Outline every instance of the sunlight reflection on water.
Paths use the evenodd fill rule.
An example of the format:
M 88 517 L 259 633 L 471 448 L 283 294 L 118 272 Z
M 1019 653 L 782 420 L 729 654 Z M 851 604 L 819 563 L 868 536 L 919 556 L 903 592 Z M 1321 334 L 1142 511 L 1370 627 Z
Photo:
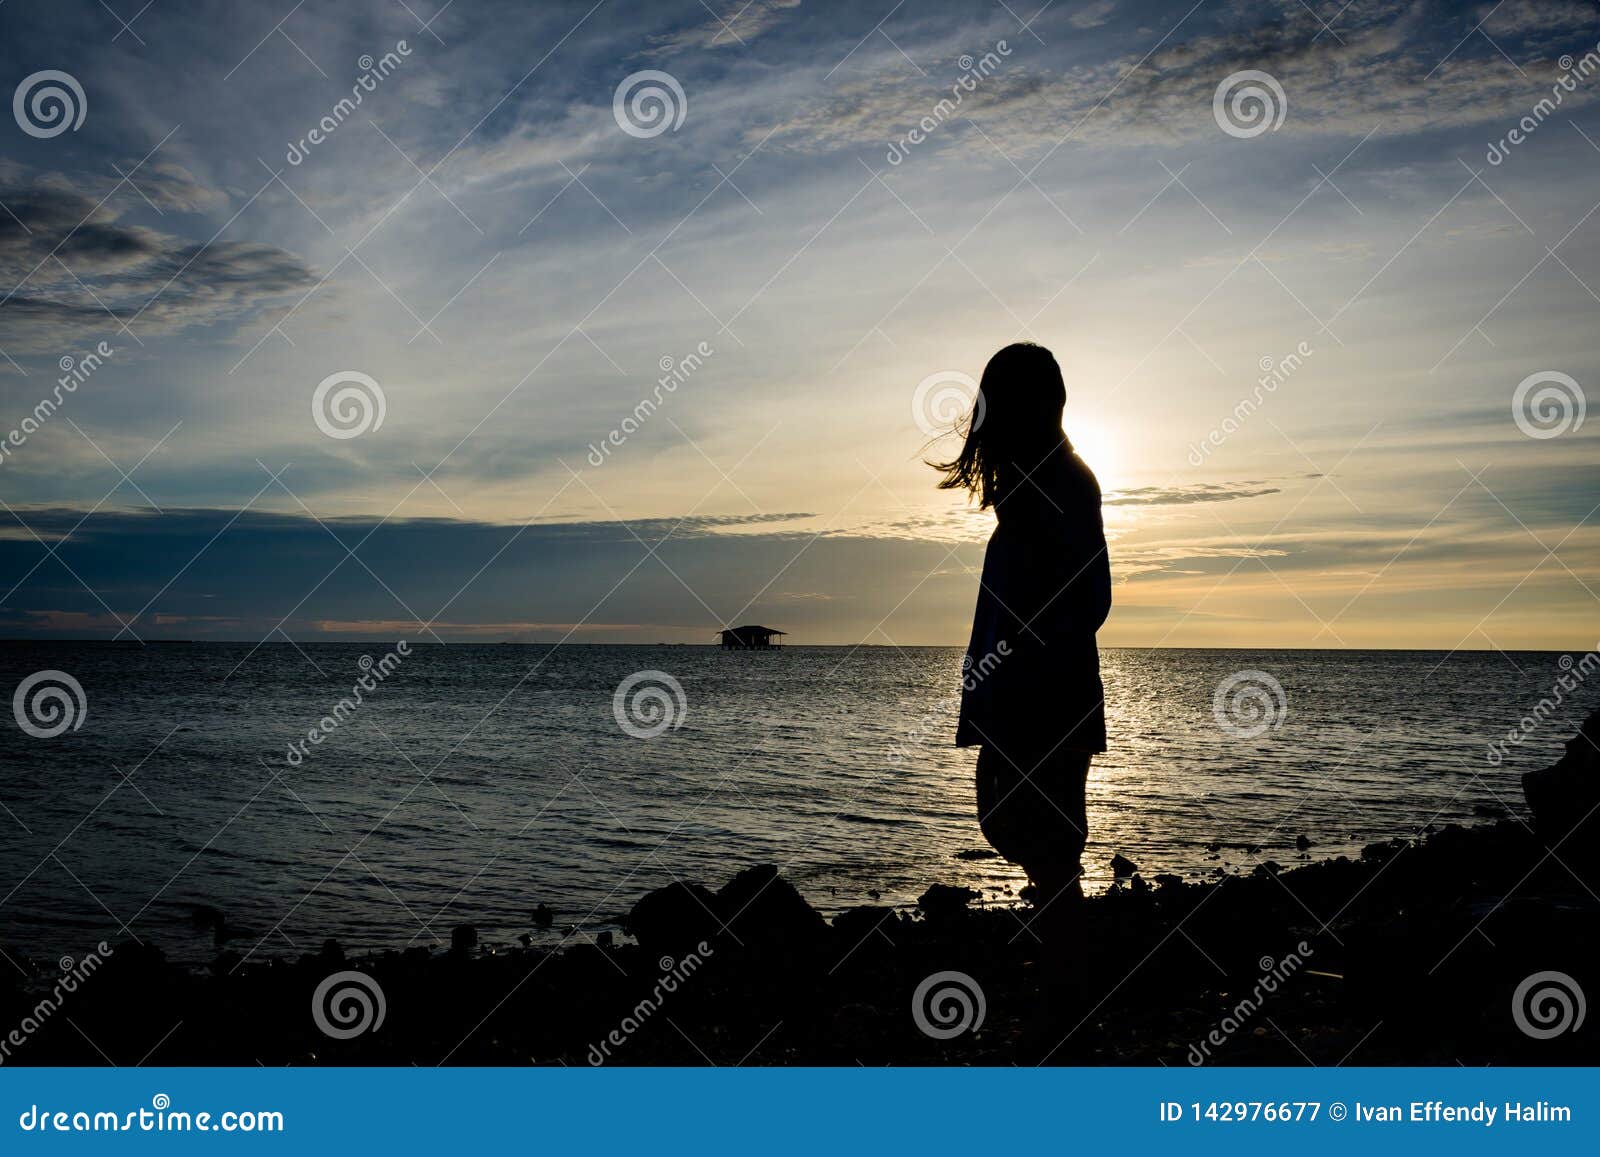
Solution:
M 867 902 L 910 903 L 932 881 L 969 884 L 1002 903 L 1024 882 L 1004 861 L 954 858 L 985 845 L 972 811 L 972 753 L 950 747 L 961 652 L 950 648 L 792 648 L 770 653 L 726 653 L 703 647 L 422 646 L 297 767 L 285 762 L 286 746 L 318 723 L 384 645 L 264 646 L 225 682 L 249 648 L 225 645 L 130 648 L 60 644 L 0 648 L 4 687 L 45 666 L 73 672 L 89 696 L 83 728 L 46 741 L 4 728 L 0 801 L 14 813 L 0 855 L 0 941 L 48 953 L 129 929 L 180 956 L 208 957 L 212 938 L 191 920 L 195 905 L 219 908 L 239 935 L 229 947 L 275 954 L 311 950 L 330 934 L 351 947 L 447 942 L 452 924 L 474 922 L 491 942 L 531 931 L 531 908 L 549 903 L 562 925 L 604 926 L 647 890 L 677 878 L 717 885 L 744 865 L 774 861 L 825 911 Z M 1550 687 L 1558 655 L 1481 653 L 1110 650 L 1104 656 L 1112 750 L 1096 762 L 1090 789 L 1090 884 L 1105 887 L 1113 851 L 1145 869 L 1190 875 L 1297 862 L 1296 836 L 1306 834 L 1314 857 L 1359 851 L 1362 844 L 1521 805 L 1519 773 L 1551 761 L 1579 721 L 1576 710 L 1537 733 L 1500 768 L 1487 764 L 1484 749 Z M 1213 691 L 1226 675 L 1251 668 L 1272 673 L 1288 699 L 1283 725 L 1251 740 L 1227 736 L 1212 717 Z M 625 735 L 613 717 L 612 692 L 631 672 L 662 669 L 681 682 L 688 706 L 680 726 L 649 740 Z

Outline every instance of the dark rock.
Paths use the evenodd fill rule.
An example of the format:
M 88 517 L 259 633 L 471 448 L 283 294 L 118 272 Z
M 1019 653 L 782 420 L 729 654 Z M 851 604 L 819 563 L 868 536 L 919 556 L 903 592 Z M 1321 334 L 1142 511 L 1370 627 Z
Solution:
M 1069 1059 L 1095 1064 L 1183 1064 L 1184 1050 L 1241 999 L 1225 986 L 1249 981 L 1264 950 L 1279 959 L 1303 938 L 1316 940 L 1315 956 L 1273 998 L 1271 1021 L 1248 1021 L 1214 1060 L 1224 1064 L 1355 1063 L 1390 1065 L 1593 1063 L 1594 1039 L 1577 1030 L 1547 1041 L 1527 1038 L 1507 1011 L 1515 987 L 1534 972 L 1559 969 L 1593 994 L 1594 945 L 1600 942 L 1600 909 L 1537 835 L 1517 821 L 1443 828 L 1424 841 L 1379 844 L 1371 858 L 1283 867 L 1281 882 L 1234 878 L 1187 884 L 1170 874 L 1133 876 L 1080 904 L 1074 932 L 1084 965 L 1064 997 L 1055 995 L 1056 956 L 1043 948 L 1034 911 L 964 902 L 945 924 L 879 905 L 843 913 L 810 942 L 743 948 L 719 935 L 714 956 L 674 994 L 670 1009 L 602 1059 L 630 1064 L 1006 1064 L 1036 1060 L 1026 1035 L 1033 1012 L 1085 994 L 1104 1004 L 1077 1032 L 1096 1039 Z M 558 951 L 526 953 L 386 951 L 350 963 L 383 987 L 391 1018 L 380 1033 L 331 1044 L 310 1023 L 303 1004 L 311 988 L 338 969 L 309 954 L 294 962 L 219 956 L 216 972 L 165 963 L 153 951 L 122 943 L 69 1009 L 74 1023 L 36 1034 L 18 1059 L 29 1064 L 88 1064 L 128 1055 L 168 1064 L 438 1063 L 503 1064 L 579 1064 L 656 982 L 664 954 L 686 963 L 694 941 L 679 949 L 600 948 L 602 933 L 588 932 Z M 946 970 L 963 970 L 982 984 L 989 1015 L 982 1032 L 931 1043 L 910 1021 L 906 1000 L 921 979 Z M 721 896 L 684 885 L 654 899 L 682 905 L 682 921 L 724 916 Z M 0 979 L 0 1003 L 26 1013 L 24 993 L 53 973 L 53 961 L 40 961 L 33 977 Z M 1190 951 L 1156 951 L 1180 920 L 1196 946 L 1226 968 L 1227 980 Z M 1317 938 L 1308 911 L 1338 917 L 1328 934 Z M 782 884 L 769 869 L 750 882 L 774 891 Z M 750 890 L 729 889 L 729 901 L 750 902 Z
M 532 921 L 537 928 L 547 929 L 552 926 L 555 912 L 546 905 L 542 903 L 534 908 L 532 915 Z
M 1595 710 L 1584 722 L 1575 736 L 1567 742 L 1564 755 L 1554 765 L 1526 773 L 1522 778 L 1524 795 L 1533 814 L 1535 830 L 1548 845 L 1562 841 L 1563 854 L 1590 863 L 1600 860 L 1600 820 L 1594 817 L 1600 806 L 1600 710 Z
M 981 894 L 969 888 L 935 883 L 918 898 L 918 907 L 930 921 L 947 920 L 965 915 L 970 902 L 981 898 Z
M 479 937 L 476 927 L 470 924 L 462 924 L 454 927 L 451 933 L 451 950 L 457 952 L 466 952 L 477 946 Z
M 1311 840 L 1303 833 L 1296 837 L 1295 846 L 1299 851 L 1305 851 L 1311 847 Z
M 231 950 L 224 950 L 217 955 L 211 963 L 210 968 L 214 976 L 221 978 L 233 975 L 242 962 L 242 958 L 238 953 Z
M 1111 858 L 1110 864 L 1115 878 L 1125 878 L 1133 876 L 1138 870 L 1137 864 L 1118 853 Z
M 999 853 L 991 849 L 974 848 L 965 850 L 955 853 L 953 858 L 970 861 L 985 860 L 998 858 Z
M 614 935 L 612 931 L 608 930 L 602 930 L 596 936 L 595 944 L 602 949 L 611 949 L 614 945 Z
M 1365 846 L 1362 850 L 1361 857 L 1363 861 L 1371 863 L 1382 863 L 1392 858 L 1408 846 L 1404 840 L 1396 838 L 1389 841 L 1373 843 Z
M 341 964 L 345 958 L 345 954 L 341 944 L 335 939 L 329 938 L 324 940 L 320 950 L 319 956 L 322 961 L 334 964 Z
M 1457 824 L 1448 824 L 1431 834 L 1428 840 L 1428 846 L 1436 851 L 1453 853 L 1463 851 L 1472 844 L 1471 837 L 1467 829 Z
M 703 886 L 675 881 L 648 893 L 635 903 L 625 921 L 626 928 L 648 951 L 673 950 L 713 937 L 721 928 L 715 909 L 717 897 Z
M 784 942 L 815 941 L 826 929 L 826 921 L 787 880 L 783 879 L 774 865 L 759 865 L 740 872 L 719 890 L 715 898 L 715 909 L 723 924 L 742 942 L 780 941 Z
M 1272 877 L 1278 875 L 1282 870 L 1281 866 L 1274 861 L 1269 860 L 1257 865 L 1252 872 L 1253 876 L 1264 878 Z
M 878 932 L 891 937 L 898 927 L 898 920 L 894 909 L 882 906 L 859 906 L 836 915 L 832 921 L 832 926 L 839 938 L 844 942 L 843 950 L 850 951 L 870 938 L 876 940 Z
M 225 915 L 217 908 L 207 905 L 196 905 L 191 910 L 190 915 L 191 923 L 197 928 L 214 930 L 224 925 L 226 921 Z

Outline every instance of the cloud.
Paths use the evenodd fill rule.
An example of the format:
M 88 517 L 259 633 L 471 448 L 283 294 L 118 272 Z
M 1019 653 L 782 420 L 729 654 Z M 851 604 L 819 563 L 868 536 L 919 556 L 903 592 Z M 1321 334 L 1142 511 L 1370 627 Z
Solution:
M 276 246 L 255 242 L 219 240 L 201 244 L 123 220 L 119 210 L 79 192 L 57 187 L 53 181 L 39 181 L 30 187 L 0 194 L 10 213 L 0 217 L 0 277 L 16 286 L 0 307 L 0 345 L 26 352 L 49 352 L 84 343 L 85 332 L 117 332 L 119 319 L 137 334 L 172 333 L 191 326 L 246 319 L 274 299 L 310 288 L 318 279 L 306 261 Z M 187 170 L 175 165 L 161 168 L 143 188 L 152 201 L 176 210 L 198 211 L 222 196 L 195 182 Z
M 1493 45 L 1482 35 L 1461 42 L 1473 21 L 1458 29 L 1430 17 L 1423 5 L 1391 0 L 1387 3 L 1349 7 L 1330 30 L 1301 6 L 1239 4 L 1218 18 L 1233 24 L 1166 42 L 1148 56 L 1143 48 L 1120 57 L 1039 61 L 1038 54 L 1015 50 L 999 70 L 957 101 L 950 122 L 931 135 L 928 148 L 948 148 L 970 130 L 960 119 L 970 116 L 997 145 L 1013 155 L 1055 147 L 1062 140 L 1117 146 L 1173 145 L 1189 140 L 1221 140 L 1211 107 L 1219 84 L 1242 69 L 1268 72 L 1283 86 L 1289 111 L 1279 134 L 1389 137 L 1503 121 L 1508 127 L 1550 89 L 1527 78 L 1565 52 L 1580 56 L 1596 47 L 1592 13 L 1575 4 L 1530 2 L 1500 8 L 1488 27 L 1498 26 Z M 778 124 L 777 135 L 792 149 L 824 152 L 877 144 L 900 137 L 943 98 L 954 98 L 953 76 L 918 76 L 887 47 L 862 60 L 856 77 L 833 85 L 827 97 L 803 106 Z M 1587 106 L 1597 95 L 1583 85 L 1564 97 L 1564 109 Z M 1094 19 L 1102 5 L 1079 14 Z M 1508 48 L 1521 67 L 1500 54 Z M 919 55 L 937 54 L 930 44 Z
M 1110 492 L 1103 497 L 1103 506 L 1160 506 L 1229 501 L 1280 493 L 1280 488 L 1263 486 L 1256 483 L 1217 484 L 1206 483 L 1175 487 L 1142 487 Z
M 1092 0 L 1080 6 L 1068 16 L 1068 24 L 1075 28 L 1086 29 L 1100 26 L 1106 23 L 1118 7 L 1119 0 Z
M 713 18 L 688 30 L 656 36 L 652 39 L 656 51 L 663 54 L 690 48 L 724 48 L 745 45 L 779 25 L 790 11 L 799 7 L 802 0 L 728 0 L 719 6 L 723 9 L 719 14 L 713 8 Z
M 371 516 L 322 519 L 282 512 L 197 508 L 142 510 L 44 508 L 15 511 L 31 530 L 57 549 L 52 558 L 31 535 L 0 535 L 0 581 L 14 588 L 0 614 L 5 634 L 112 637 L 126 624 L 138 638 L 263 638 L 280 624 L 292 638 L 402 634 L 415 638 L 566 637 L 645 641 L 704 641 L 725 621 L 768 621 L 816 640 L 863 635 L 890 613 L 947 553 L 935 544 L 793 534 L 777 527 L 805 515 L 722 516 L 516 525 L 447 518 L 381 520 Z M 970 613 L 970 583 L 936 584 L 923 597 L 943 606 L 950 622 Z M 770 590 L 779 574 L 787 581 L 782 591 Z
M 230 206 L 230 198 L 226 193 L 203 182 L 188 169 L 176 162 L 153 160 L 136 169 L 138 159 L 126 159 L 119 167 L 123 174 L 132 174 L 128 182 L 135 192 L 160 212 L 172 211 L 195 214 L 219 213 Z

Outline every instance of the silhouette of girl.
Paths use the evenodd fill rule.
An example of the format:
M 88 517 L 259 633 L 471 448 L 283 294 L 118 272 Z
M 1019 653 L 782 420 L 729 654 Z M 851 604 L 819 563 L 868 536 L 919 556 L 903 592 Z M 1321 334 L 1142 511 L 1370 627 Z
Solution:
M 982 747 L 976 764 L 979 823 L 988 841 L 1002 856 L 1024 868 L 1034 886 L 1034 902 L 1043 912 L 1057 899 L 1081 895 L 1081 858 L 1086 839 L 1086 782 L 1092 756 L 1106 749 L 1103 693 L 1095 634 L 1110 612 L 1111 586 L 1098 483 L 1088 466 L 1075 454 L 1061 424 L 1066 395 L 1061 371 L 1050 351 L 1030 342 L 1001 348 L 985 368 L 959 456 L 947 463 L 930 463 L 945 473 L 939 488 L 966 490 L 997 515 L 997 526 L 988 543 L 964 674 L 956 745 Z

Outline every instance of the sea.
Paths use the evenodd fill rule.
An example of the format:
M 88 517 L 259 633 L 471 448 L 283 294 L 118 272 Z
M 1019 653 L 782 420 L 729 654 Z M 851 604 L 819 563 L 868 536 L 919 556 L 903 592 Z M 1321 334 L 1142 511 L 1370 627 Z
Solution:
M 973 751 L 953 747 L 962 652 L 954 647 L 806 647 L 740 652 L 699 646 L 439 645 L 384 643 L 178 644 L 11 643 L 0 645 L 0 687 L 12 708 L 0 723 L 0 951 L 76 957 L 100 941 L 140 940 L 178 960 L 206 962 L 224 945 L 248 958 L 297 956 L 334 937 L 349 951 L 445 946 L 455 926 L 473 924 L 483 944 L 552 943 L 610 932 L 641 894 L 678 879 L 716 887 L 744 867 L 771 862 L 826 914 L 863 904 L 910 905 L 933 882 L 970 886 L 991 904 L 1015 903 L 1025 877 L 987 851 L 974 811 Z M 1111 749 L 1094 761 L 1089 790 L 1088 885 L 1111 887 L 1113 854 L 1132 860 L 1143 874 L 1202 879 L 1360 852 L 1364 845 L 1452 824 L 1525 816 L 1519 775 L 1552 762 L 1600 696 L 1579 653 L 1107 649 L 1102 654 Z

